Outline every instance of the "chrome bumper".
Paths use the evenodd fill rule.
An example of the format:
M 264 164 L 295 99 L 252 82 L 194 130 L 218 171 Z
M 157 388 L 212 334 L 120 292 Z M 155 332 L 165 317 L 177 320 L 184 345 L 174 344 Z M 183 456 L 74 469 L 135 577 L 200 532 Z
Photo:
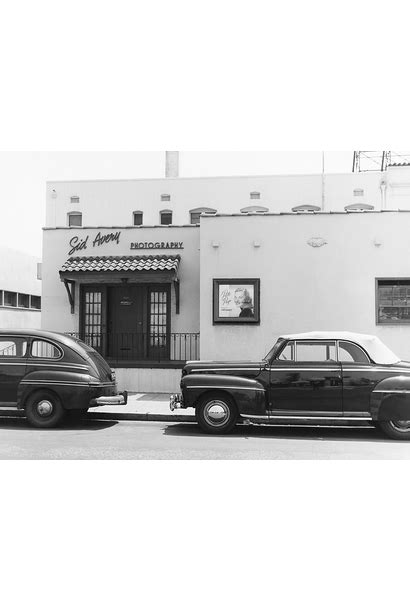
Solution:
M 170 397 L 170 402 L 169 407 L 172 412 L 176 410 L 176 409 L 185 408 L 183 403 L 183 399 L 182 394 L 172 394 Z
M 128 401 L 128 391 L 118 393 L 120 394 L 113 396 L 103 396 L 95 398 L 90 401 L 90 406 L 105 406 L 126 405 Z

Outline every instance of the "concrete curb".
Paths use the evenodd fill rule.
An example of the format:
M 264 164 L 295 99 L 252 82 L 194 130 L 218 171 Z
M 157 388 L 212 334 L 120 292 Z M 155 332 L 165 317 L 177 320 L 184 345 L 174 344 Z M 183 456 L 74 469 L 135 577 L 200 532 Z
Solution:
M 166 422 L 196 422 L 196 418 L 192 415 L 185 415 L 179 414 L 173 415 L 142 413 L 139 414 L 135 413 L 106 413 L 88 412 L 86 417 L 89 419 L 118 420 L 143 421 Z

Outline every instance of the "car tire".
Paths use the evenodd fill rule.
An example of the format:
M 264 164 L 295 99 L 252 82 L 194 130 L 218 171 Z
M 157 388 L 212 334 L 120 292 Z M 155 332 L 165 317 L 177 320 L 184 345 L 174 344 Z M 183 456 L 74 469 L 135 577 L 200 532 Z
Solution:
M 196 416 L 198 424 L 204 432 L 211 434 L 226 434 L 231 432 L 235 426 L 238 419 L 238 414 L 236 406 L 233 400 L 228 396 L 221 393 L 210 393 L 203 397 L 196 408 Z
M 64 418 L 66 412 L 58 396 L 51 392 L 45 390 L 36 392 L 29 397 L 25 409 L 26 416 L 29 422 L 34 426 L 40 428 L 52 428 L 57 426 Z
M 390 421 L 378 421 L 378 427 L 390 438 L 397 440 L 410 440 L 410 421 L 388 420 Z

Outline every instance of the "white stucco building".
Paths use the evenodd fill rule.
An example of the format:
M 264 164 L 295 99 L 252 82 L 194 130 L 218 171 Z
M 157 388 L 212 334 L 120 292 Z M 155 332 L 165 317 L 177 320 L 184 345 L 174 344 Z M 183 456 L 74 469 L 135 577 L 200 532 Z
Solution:
M 0 247 L 0 325 L 1 329 L 34 328 L 41 328 L 41 294 L 40 259 L 22 252 L 10 248 Z
M 349 330 L 376 334 L 403 358 L 410 358 L 410 241 L 406 236 L 410 221 L 410 166 L 391 166 L 384 172 L 315 175 L 190 178 L 171 177 L 155 180 L 133 180 L 54 182 L 47 183 L 47 208 L 43 244 L 43 328 L 78 334 L 96 347 L 116 367 L 119 383 L 135 391 L 172 391 L 177 388 L 182 362 L 187 359 L 260 358 L 280 333 L 316 330 Z M 248 320 L 234 314 L 239 290 L 248 304 Z M 219 296 L 227 301 L 222 308 Z

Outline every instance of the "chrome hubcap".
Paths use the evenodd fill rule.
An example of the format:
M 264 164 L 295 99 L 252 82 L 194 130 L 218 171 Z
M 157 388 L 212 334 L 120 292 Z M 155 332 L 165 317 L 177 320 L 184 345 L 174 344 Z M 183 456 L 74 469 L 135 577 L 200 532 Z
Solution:
M 41 400 L 37 405 L 37 410 L 38 414 L 44 417 L 51 415 L 53 411 L 53 405 L 50 401 L 46 400 Z
M 220 427 L 224 425 L 229 419 L 230 414 L 230 410 L 228 406 L 224 401 L 220 400 L 214 400 L 206 404 L 203 415 L 206 422 L 211 426 L 216 427 Z
M 391 421 L 391 423 L 392 427 L 399 431 L 409 431 L 410 429 L 410 421 L 408 420 L 394 420 L 396 421 Z

